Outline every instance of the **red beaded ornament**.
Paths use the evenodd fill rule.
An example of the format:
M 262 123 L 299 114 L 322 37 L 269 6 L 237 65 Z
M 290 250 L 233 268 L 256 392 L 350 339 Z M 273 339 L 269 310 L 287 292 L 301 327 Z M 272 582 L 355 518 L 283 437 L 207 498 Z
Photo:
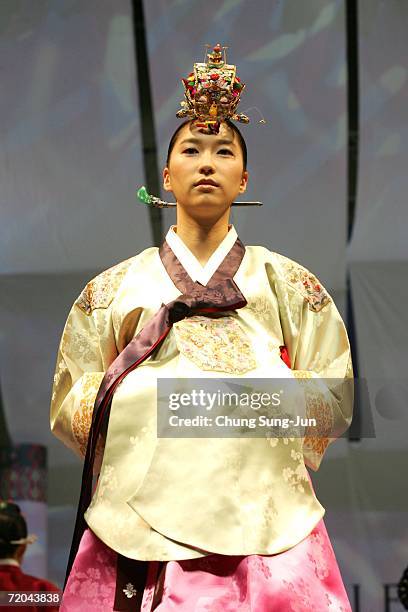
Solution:
M 185 99 L 181 103 L 181 108 L 176 114 L 177 118 L 195 117 L 197 126 L 210 133 L 218 133 L 220 125 L 222 120 L 230 119 L 244 123 L 249 123 L 249 118 L 243 112 L 237 115 L 235 111 L 245 86 L 236 75 L 236 66 L 226 63 L 226 47 L 222 47 L 219 43 L 207 55 L 207 61 L 202 63 L 194 63 L 194 71 L 182 80 L 185 92 Z

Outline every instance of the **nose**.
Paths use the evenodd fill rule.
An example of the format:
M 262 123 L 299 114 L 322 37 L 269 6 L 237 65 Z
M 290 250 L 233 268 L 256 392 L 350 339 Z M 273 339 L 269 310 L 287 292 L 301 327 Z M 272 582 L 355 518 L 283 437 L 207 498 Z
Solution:
M 207 176 L 208 175 L 212 174 L 216 171 L 215 170 L 213 159 L 210 151 L 206 151 L 208 152 L 203 152 L 200 158 L 199 168 L 199 172 Z

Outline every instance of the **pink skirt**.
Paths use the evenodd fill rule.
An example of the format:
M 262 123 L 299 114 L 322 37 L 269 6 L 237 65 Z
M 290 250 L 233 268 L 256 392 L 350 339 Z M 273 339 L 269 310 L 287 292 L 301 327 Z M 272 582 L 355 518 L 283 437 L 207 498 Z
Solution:
M 322 518 L 309 535 L 290 550 L 274 555 L 231 556 L 212 554 L 202 558 L 162 563 L 152 561 L 148 563 L 148 573 L 141 606 L 142 612 L 238 612 L 351 612 L 351 608 L 336 560 L 324 523 Z M 102 542 L 91 530 L 87 529 L 84 533 L 64 592 L 60 611 L 65 612 L 85 611 L 90 612 L 106 612 L 114 610 L 116 579 L 116 553 Z M 131 583 L 128 594 L 132 595 Z

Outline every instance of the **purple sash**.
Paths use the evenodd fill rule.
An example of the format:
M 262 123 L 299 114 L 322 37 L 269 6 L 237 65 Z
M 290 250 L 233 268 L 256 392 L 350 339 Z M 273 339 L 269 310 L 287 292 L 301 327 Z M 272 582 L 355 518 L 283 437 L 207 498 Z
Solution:
M 116 358 L 106 372 L 100 386 L 95 402 L 83 470 L 81 490 L 72 543 L 67 568 L 64 589 L 76 555 L 81 538 L 87 526 L 84 515 L 92 500 L 93 468 L 97 441 L 101 431 L 107 429 L 113 394 L 126 375 L 147 359 L 164 340 L 174 323 L 192 315 L 236 310 L 247 305 L 247 301 L 233 280 L 245 253 L 245 247 L 238 238 L 233 246 L 206 286 L 192 280 L 165 240 L 159 250 L 159 255 L 166 270 L 175 285 L 181 292 L 180 296 L 168 304 L 163 304 L 153 317 Z M 147 562 L 130 559 L 118 554 L 117 584 L 114 610 L 139 610 L 146 577 Z M 134 583 L 138 593 L 137 600 L 127 599 L 122 590 L 128 581 Z M 128 577 L 133 575 L 133 581 Z

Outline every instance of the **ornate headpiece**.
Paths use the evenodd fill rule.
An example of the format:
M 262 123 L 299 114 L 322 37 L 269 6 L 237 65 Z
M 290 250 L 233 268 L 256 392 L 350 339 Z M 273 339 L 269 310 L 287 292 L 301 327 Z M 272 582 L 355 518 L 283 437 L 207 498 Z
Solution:
M 194 71 L 182 80 L 185 92 L 185 99 L 180 103 L 182 108 L 175 114 L 179 118 L 187 118 L 195 119 L 194 123 L 201 131 L 211 134 L 218 134 L 221 122 L 227 119 L 249 124 L 249 118 L 244 113 L 236 114 L 235 110 L 239 103 L 241 95 L 246 86 L 236 75 L 236 65 L 226 64 L 226 46 L 222 46 L 218 43 L 211 52 L 207 52 L 207 61 L 194 64 Z M 158 208 L 176 207 L 176 203 L 168 202 L 149 194 L 146 187 L 142 186 L 137 192 L 137 197 L 140 202 Z M 262 206 L 262 202 L 256 201 L 233 202 L 231 206 Z M 263 117 L 259 123 L 266 123 Z
M 249 118 L 244 114 L 236 114 L 235 110 L 239 103 L 241 95 L 246 86 L 236 75 L 236 66 L 226 63 L 226 48 L 218 43 L 211 52 L 207 52 L 207 61 L 202 63 L 194 63 L 194 70 L 187 77 L 182 79 L 185 91 L 185 99 L 180 103 L 182 108 L 175 114 L 179 118 L 189 117 L 198 119 L 195 124 L 211 133 L 218 133 L 221 120 L 230 119 L 249 124 Z

